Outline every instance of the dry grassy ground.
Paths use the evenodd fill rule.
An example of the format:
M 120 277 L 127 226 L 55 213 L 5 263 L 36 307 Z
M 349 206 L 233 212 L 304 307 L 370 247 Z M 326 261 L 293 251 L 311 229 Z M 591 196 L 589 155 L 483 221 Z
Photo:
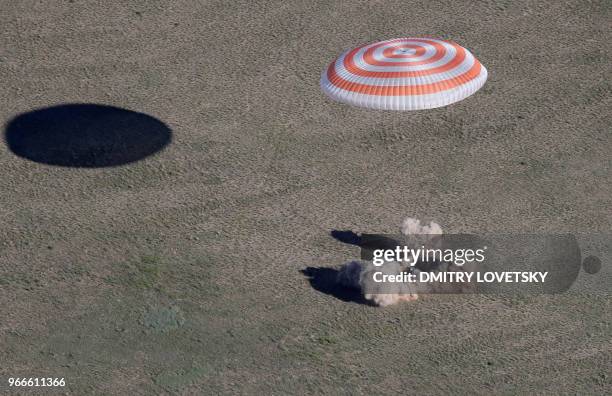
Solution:
M 3 122 L 38 108 L 65 103 L 100 103 L 141 112 L 161 120 L 173 131 L 172 142 L 160 153 L 124 166 L 99 168 L 56 167 L 22 159 L 2 144 L 0 156 L 0 392 L 5 392 L 8 377 L 66 377 L 66 393 L 298 394 L 303 393 L 355 394 L 528 393 L 602 394 L 611 391 L 612 317 L 609 295 L 583 292 L 523 298 L 432 296 L 411 304 L 381 309 L 344 301 L 314 290 L 300 270 L 310 266 L 332 267 L 357 256 L 357 249 L 330 238 L 329 231 L 394 232 L 405 215 L 436 219 L 448 232 L 511 231 L 552 232 L 607 232 L 612 220 L 611 56 L 610 1 L 211 1 L 22 1 L 4 1 L 0 6 L 0 117 Z M 451 39 L 470 49 L 489 71 L 489 81 L 479 93 L 450 107 L 418 112 L 372 112 L 331 102 L 318 91 L 321 70 L 343 50 L 367 42 L 402 36 L 433 36 Z

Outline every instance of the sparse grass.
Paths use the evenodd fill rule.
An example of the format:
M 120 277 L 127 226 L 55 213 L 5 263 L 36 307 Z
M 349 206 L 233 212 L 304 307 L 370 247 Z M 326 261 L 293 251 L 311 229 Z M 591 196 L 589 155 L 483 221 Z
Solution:
M 10 272 L 0 276 L 0 285 L 5 286 L 11 286 L 19 288 L 26 290 L 32 290 L 41 286 L 42 284 L 41 280 L 35 276 L 29 273 L 17 272 Z
M 186 370 L 164 371 L 156 376 L 154 379 L 155 384 L 171 392 L 177 392 L 195 381 L 199 378 L 207 374 L 210 370 L 208 367 L 196 366 Z
M 144 315 L 143 323 L 146 328 L 154 332 L 161 333 L 165 333 L 179 328 L 185 323 L 185 319 L 180 309 L 174 305 L 170 307 L 151 307 Z
M 162 277 L 163 267 L 159 256 L 153 255 L 144 255 L 138 260 L 133 262 L 129 262 L 123 265 L 117 265 L 118 269 L 116 273 L 105 279 L 106 283 L 113 284 L 123 285 L 136 290 L 161 289 L 160 281 Z
M 316 342 L 321 345 L 327 345 L 336 344 L 338 343 L 338 339 L 336 337 L 329 335 L 325 335 L 316 338 Z

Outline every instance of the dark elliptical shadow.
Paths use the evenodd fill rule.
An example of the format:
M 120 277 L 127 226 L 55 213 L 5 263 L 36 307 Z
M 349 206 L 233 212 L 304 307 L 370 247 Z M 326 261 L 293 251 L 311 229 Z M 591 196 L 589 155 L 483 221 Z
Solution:
M 372 251 L 376 249 L 392 249 L 402 244 L 399 240 L 394 239 L 388 236 L 381 234 L 367 234 L 365 233 L 360 235 L 350 230 L 333 230 L 329 233 L 333 238 L 343 243 L 357 246 L 361 248 L 362 259 L 367 260 L 372 260 Z
M 347 230 L 333 230 L 329 233 L 333 238 L 341 242 L 348 244 L 359 246 L 361 242 L 361 237 L 353 231 Z
M 157 119 L 145 114 L 111 106 L 92 104 L 64 104 L 56 106 L 39 109 L 19 115 L 11 120 L 5 127 L 5 141 L 10 150 L 17 155 L 35 162 L 58 166 L 91 168 L 119 166 L 137 161 L 160 151 L 172 141 L 172 133 L 169 127 Z
M 339 271 L 333 268 L 319 267 L 308 267 L 299 271 L 307 277 L 312 288 L 320 292 L 334 297 L 345 302 L 352 302 L 360 304 L 371 305 L 369 301 L 365 299 L 359 290 L 346 287 L 337 283 L 336 279 Z

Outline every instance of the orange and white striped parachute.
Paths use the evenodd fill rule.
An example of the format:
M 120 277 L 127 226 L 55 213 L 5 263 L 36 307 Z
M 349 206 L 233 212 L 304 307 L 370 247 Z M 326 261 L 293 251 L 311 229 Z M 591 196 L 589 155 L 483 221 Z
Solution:
M 468 50 L 450 41 L 426 38 L 398 38 L 366 45 L 347 51 L 330 64 L 322 74 L 320 84 L 323 92 L 336 101 L 367 108 L 391 110 L 415 110 L 441 107 L 461 100 L 471 95 L 483 86 L 487 78 L 487 70 Z

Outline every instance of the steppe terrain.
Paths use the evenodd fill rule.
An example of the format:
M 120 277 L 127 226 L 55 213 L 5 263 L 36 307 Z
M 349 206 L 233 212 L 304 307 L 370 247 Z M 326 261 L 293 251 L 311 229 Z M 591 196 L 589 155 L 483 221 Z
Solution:
M 0 147 L 0 393 L 18 391 L 7 387 L 9 377 L 65 377 L 67 394 L 493 394 L 610 394 L 612 387 L 612 314 L 610 294 L 582 287 L 557 296 L 426 296 L 414 303 L 380 309 L 314 288 L 304 269 L 333 268 L 359 256 L 358 248 L 333 238 L 330 231 L 393 233 L 406 215 L 435 220 L 448 232 L 607 233 L 612 225 L 612 28 L 611 1 L 171 1 L 45 1 L 23 0 L 0 3 L 0 114 L 7 142 Z M 414 112 L 372 111 L 332 102 L 319 91 L 319 74 L 340 52 L 358 45 L 389 38 L 423 36 L 451 39 L 469 49 L 489 70 L 489 80 L 477 94 L 445 108 Z M 166 133 L 142 158 L 85 164 L 76 156 L 61 162 L 37 160 L 64 155 L 36 137 L 20 148 L 11 147 L 10 122 L 46 107 L 83 103 L 111 106 L 147 115 Z M 87 133 L 109 129 L 104 116 Z M 135 136 L 147 145 L 148 128 Z M 39 152 L 23 155 L 34 143 Z M 600 254 L 605 272 L 610 260 Z

